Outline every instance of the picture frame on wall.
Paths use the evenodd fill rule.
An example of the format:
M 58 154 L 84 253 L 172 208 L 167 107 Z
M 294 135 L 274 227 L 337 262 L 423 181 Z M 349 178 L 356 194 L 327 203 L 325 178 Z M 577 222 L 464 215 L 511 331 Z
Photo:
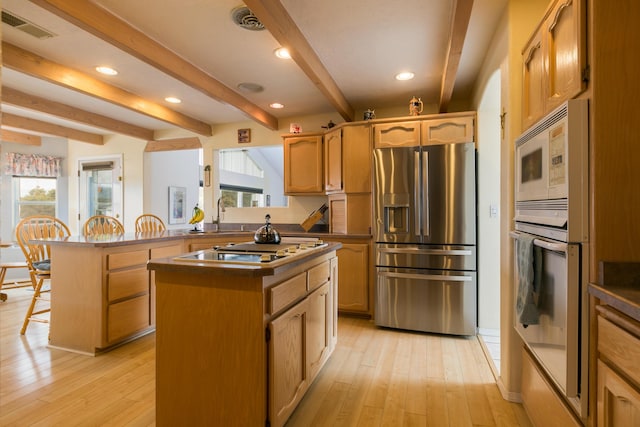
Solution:
M 186 223 L 187 208 L 186 205 L 186 187 L 169 186 L 169 224 L 181 224 Z
M 251 142 L 251 129 L 247 128 L 248 129 L 238 129 L 238 143 L 247 143 Z

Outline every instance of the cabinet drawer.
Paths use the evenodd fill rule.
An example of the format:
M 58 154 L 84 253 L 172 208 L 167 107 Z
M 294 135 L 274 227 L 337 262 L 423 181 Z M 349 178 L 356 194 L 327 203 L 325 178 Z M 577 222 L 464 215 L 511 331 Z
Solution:
M 160 247 L 151 249 L 151 258 L 161 258 L 179 255 L 183 253 L 183 248 L 182 244 Z
M 142 249 L 140 250 L 127 252 L 117 253 L 107 255 L 107 269 L 111 270 L 121 268 L 133 266 L 142 264 L 146 264 L 149 258 L 149 253 L 147 249 Z
M 330 280 L 330 260 L 318 265 L 313 267 L 308 270 L 307 290 L 311 291 Z
M 149 295 L 143 295 L 138 297 L 115 304 L 109 305 L 108 312 L 107 339 L 110 342 L 130 336 L 147 328 L 150 324 L 149 308 Z
M 307 291 L 307 284 L 306 273 L 302 273 L 275 286 L 269 290 L 270 302 L 268 309 L 270 314 L 276 313 L 290 304 L 305 296 Z
M 144 268 L 138 268 L 140 269 L 126 270 L 109 273 L 107 277 L 108 300 L 109 302 L 127 297 L 144 292 L 148 292 L 149 288 L 149 272 Z
M 598 350 L 600 354 L 610 360 L 612 364 L 616 365 L 623 373 L 640 385 L 640 373 L 638 370 L 638 361 L 640 358 L 640 339 L 619 327 L 610 321 L 598 315 Z

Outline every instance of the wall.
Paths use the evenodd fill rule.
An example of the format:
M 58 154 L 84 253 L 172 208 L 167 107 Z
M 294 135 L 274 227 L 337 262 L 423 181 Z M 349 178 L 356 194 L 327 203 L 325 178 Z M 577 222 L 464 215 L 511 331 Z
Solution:
M 192 215 L 192 209 L 199 201 L 199 186 L 200 174 L 198 149 L 187 150 L 152 152 L 143 152 L 143 212 L 157 215 L 163 220 L 168 229 L 183 229 L 189 226 L 188 221 Z M 186 223 L 174 224 L 169 223 L 169 186 L 186 188 Z

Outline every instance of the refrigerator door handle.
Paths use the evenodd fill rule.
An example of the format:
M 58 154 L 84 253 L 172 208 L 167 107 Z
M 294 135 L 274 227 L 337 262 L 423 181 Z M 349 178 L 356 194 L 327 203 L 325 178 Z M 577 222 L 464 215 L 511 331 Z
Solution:
M 421 255 L 454 255 L 469 256 L 474 254 L 471 250 L 451 250 L 431 249 L 409 248 L 382 248 L 378 249 L 378 253 L 397 253 Z
M 421 235 L 421 228 L 420 230 L 421 222 L 420 220 L 421 216 L 421 206 L 420 202 L 421 198 L 420 191 L 420 152 L 415 150 L 414 155 L 414 228 L 416 237 Z
M 384 277 L 406 279 L 429 280 L 449 281 L 454 282 L 464 282 L 471 281 L 474 279 L 470 276 L 462 276 L 440 275 L 418 274 L 405 273 L 385 272 L 379 272 L 378 275 L 380 277 Z
M 429 153 L 426 151 L 422 151 L 422 220 L 422 233 L 425 237 L 430 235 L 429 201 Z

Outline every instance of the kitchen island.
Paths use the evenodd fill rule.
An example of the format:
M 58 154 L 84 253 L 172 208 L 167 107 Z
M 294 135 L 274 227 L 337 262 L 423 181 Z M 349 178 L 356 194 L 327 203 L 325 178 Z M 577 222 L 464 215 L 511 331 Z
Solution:
M 156 422 L 159 426 L 166 425 L 280 426 L 284 424 L 334 349 L 337 338 L 337 251 L 341 244 L 318 242 L 306 248 L 300 248 L 286 256 L 275 256 L 273 261 L 255 261 L 221 256 L 214 249 L 184 256 L 149 260 L 148 269 L 155 273 L 156 295 Z M 282 249 L 298 244 L 299 240 L 283 239 Z

